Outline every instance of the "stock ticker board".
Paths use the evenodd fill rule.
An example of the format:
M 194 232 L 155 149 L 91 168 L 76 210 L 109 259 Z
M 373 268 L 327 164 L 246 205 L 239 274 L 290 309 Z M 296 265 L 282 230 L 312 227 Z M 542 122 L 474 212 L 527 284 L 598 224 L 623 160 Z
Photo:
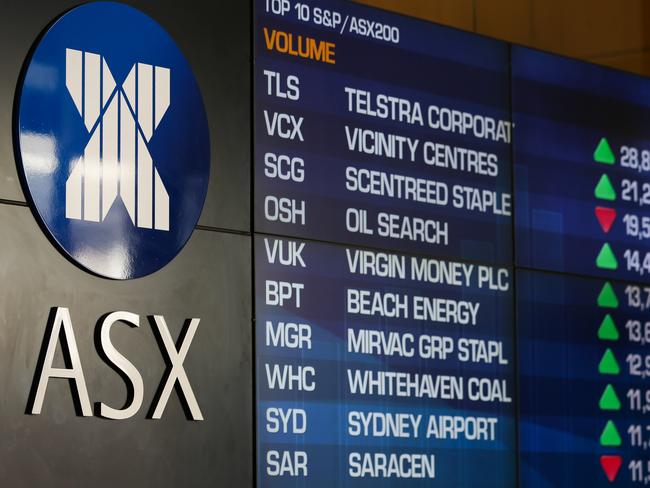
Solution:
M 344 1 L 255 0 L 255 153 L 254 180 L 257 479 L 260 487 L 510 487 L 641 486 L 650 483 L 650 349 L 650 212 L 650 97 L 650 80 L 509 44 Z

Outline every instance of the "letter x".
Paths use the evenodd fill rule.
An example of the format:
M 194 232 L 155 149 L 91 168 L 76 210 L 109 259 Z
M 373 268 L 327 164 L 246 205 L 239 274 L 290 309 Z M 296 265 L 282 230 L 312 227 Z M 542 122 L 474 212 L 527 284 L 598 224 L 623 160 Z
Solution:
M 163 386 L 159 393 L 158 401 L 151 415 L 151 419 L 160 419 L 168 401 L 173 387 L 177 381 L 180 387 L 179 396 L 182 392 L 192 420 L 204 420 L 183 365 L 184 362 L 201 319 L 196 318 L 189 320 L 189 324 L 181 334 L 180 344 L 177 348 L 170 334 L 164 316 L 153 316 L 151 318 L 156 326 L 158 336 L 162 343 L 168 359 L 167 377 Z

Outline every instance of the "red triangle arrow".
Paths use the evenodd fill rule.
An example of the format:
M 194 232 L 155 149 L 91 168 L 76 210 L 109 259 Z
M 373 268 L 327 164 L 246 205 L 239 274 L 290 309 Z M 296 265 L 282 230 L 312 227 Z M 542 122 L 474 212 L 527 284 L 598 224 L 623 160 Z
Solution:
M 609 232 L 616 218 L 617 214 L 615 209 L 603 207 L 595 207 L 595 214 L 604 232 L 607 233 Z
M 617 476 L 622 465 L 622 460 L 621 456 L 608 455 L 604 455 L 600 457 L 600 462 L 605 474 L 610 482 L 614 482 Z

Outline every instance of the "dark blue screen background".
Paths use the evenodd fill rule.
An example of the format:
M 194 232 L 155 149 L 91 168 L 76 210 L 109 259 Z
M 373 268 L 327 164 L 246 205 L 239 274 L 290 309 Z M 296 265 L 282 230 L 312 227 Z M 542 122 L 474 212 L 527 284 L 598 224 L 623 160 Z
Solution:
M 627 393 L 638 388 L 645 394 L 644 379 L 631 373 L 627 355 L 645 355 L 646 343 L 631 340 L 626 324 L 649 320 L 647 309 L 632 308 L 625 291 L 632 287 L 643 290 L 650 268 L 628 269 L 625 252 L 650 252 L 646 239 L 628 235 L 623 222 L 626 214 L 650 218 L 647 207 L 623 198 L 624 179 L 650 184 L 647 173 L 620 166 L 621 146 L 650 151 L 650 80 L 578 61 L 515 46 L 345 2 L 304 2 L 400 28 L 400 45 L 368 39 L 265 12 L 266 1 L 257 0 L 255 22 L 255 204 L 258 476 L 261 486 L 361 486 L 520 487 L 632 486 L 631 461 L 647 459 L 643 449 L 632 445 L 627 428 L 644 424 L 644 414 L 630 409 Z M 489 375 L 506 379 L 516 394 L 512 405 L 353 396 L 347 392 L 346 369 L 359 366 L 397 371 Z M 482 293 L 470 287 L 462 290 L 351 274 L 346 264 L 345 250 L 364 248 L 507 267 L 513 273 L 508 293 Z M 347 329 L 362 326 L 389 331 L 432 332 L 502 341 L 512 361 L 505 367 L 356 355 L 347 351 Z M 344 170 L 350 166 L 432 179 L 514 194 L 514 215 L 510 217 L 433 206 L 346 191 Z M 352 409 L 499 416 L 498 442 L 477 442 L 353 438 L 346 433 L 348 412 Z M 497 143 L 349 112 L 343 88 L 352 87 L 511 121 L 514 125 L 512 143 Z M 483 321 L 472 331 L 445 329 L 443 325 L 382 318 L 364 319 L 347 314 L 345 294 L 350 287 L 404 291 L 448 297 L 481 297 Z M 495 178 L 351 152 L 345 142 L 345 125 L 404 135 L 498 154 L 499 172 Z M 450 245 L 442 246 L 351 233 L 345 229 L 345 211 L 351 207 L 367 209 L 371 218 L 383 210 L 416 217 L 445 219 L 450 225 Z M 355 448 L 391 453 L 431 451 L 441 460 L 434 480 L 354 479 L 347 477 L 347 454 Z M 336 43 L 336 65 L 294 58 L 265 48 L 264 26 Z M 316 393 L 281 392 L 268 388 L 264 366 L 269 363 L 315 366 L 320 373 Z M 264 325 L 267 320 L 311 323 L 315 340 L 312 350 L 284 350 L 267 346 Z M 309 479 L 266 476 L 265 452 L 270 449 L 306 449 L 311 457 Z M 306 435 L 269 434 L 263 416 L 267 406 L 304 407 L 315 420 Z M 307 269 L 270 264 L 263 242 L 274 235 L 306 239 Z M 298 156 L 306 162 L 305 182 L 283 181 L 265 176 L 264 155 L 268 152 Z M 306 225 L 268 221 L 263 210 L 268 194 L 307 202 Z M 301 308 L 268 306 L 264 286 L 268 279 L 304 283 L 307 297 Z M 268 134 L 263 111 L 288 113 L 304 118 L 304 143 L 286 142 Z M 264 69 L 300 77 L 300 101 L 286 101 L 268 94 Z M 599 459 L 604 455 L 621 455 L 622 466 L 614 485 L 607 480 Z M 622 404 L 620 411 L 602 411 L 598 402 L 607 384 L 615 387 Z M 603 447 L 598 440 L 608 420 L 614 421 L 622 438 L 621 447 Z M 614 377 L 600 374 L 597 366 L 607 348 L 617 357 L 622 372 Z M 602 175 L 609 175 L 618 198 L 613 202 L 597 199 L 593 191 Z M 603 136 L 609 141 L 617 162 L 609 166 L 594 161 L 594 150 Z M 604 243 L 610 244 L 619 265 L 615 271 L 597 267 L 596 258 Z M 603 231 L 594 213 L 597 206 L 614 208 L 618 214 L 610 232 Z M 621 337 L 609 342 L 598 337 L 599 325 L 609 312 Z M 598 305 L 599 291 L 610 281 L 620 303 L 614 310 Z

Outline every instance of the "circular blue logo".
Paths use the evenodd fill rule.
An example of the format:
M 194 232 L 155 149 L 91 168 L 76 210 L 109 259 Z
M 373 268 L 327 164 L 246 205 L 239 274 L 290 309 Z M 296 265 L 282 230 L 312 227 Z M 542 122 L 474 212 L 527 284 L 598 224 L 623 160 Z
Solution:
M 178 254 L 189 238 L 199 218 L 206 195 L 210 169 L 210 150 L 208 124 L 199 88 L 188 63 L 170 36 L 153 20 L 134 8 L 117 3 L 99 2 L 74 8 L 56 20 L 41 37 L 28 61 L 19 91 L 16 118 L 17 153 L 26 194 L 36 215 L 56 243 L 72 261 L 100 276 L 116 279 L 129 279 L 145 276 L 162 268 Z

